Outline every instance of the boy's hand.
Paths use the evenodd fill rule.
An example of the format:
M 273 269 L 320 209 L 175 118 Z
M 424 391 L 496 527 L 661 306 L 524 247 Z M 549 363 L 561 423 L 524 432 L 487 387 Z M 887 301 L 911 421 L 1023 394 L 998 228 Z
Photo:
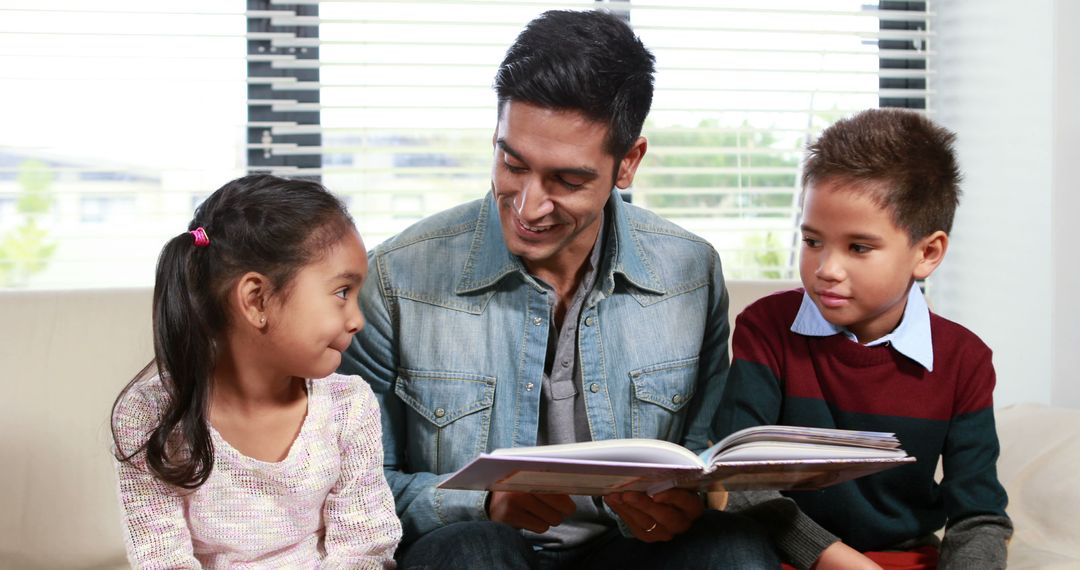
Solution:
M 861 553 L 847 545 L 838 541 L 826 548 L 810 570 L 882 570 L 880 566 Z
M 704 504 L 698 494 L 684 489 L 669 489 L 652 497 L 640 492 L 627 492 L 611 494 L 604 497 L 605 503 L 621 517 L 636 538 L 645 542 L 656 542 L 667 541 L 686 531 L 704 512 Z
M 515 528 L 528 530 L 537 533 L 542 533 L 552 526 L 557 526 L 568 516 L 575 512 L 576 506 L 568 495 L 556 494 L 536 494 L 494 491 L 488 496 L 487 512 L 490 520 L 507 524 Z

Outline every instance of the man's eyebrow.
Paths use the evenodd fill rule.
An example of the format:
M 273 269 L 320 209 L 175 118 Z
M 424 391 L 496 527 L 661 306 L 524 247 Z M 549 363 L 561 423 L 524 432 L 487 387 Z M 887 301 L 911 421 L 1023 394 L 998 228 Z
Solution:
M 584 167 L 578 167 L 576 168 L 572 167 L 570 168 L 563 168 L 556 170 L 560 174 L 564 174 L 589 179 L 597 178 L 599 175 L 597 171 L 593 169 Z
M 522 155 L 510 146 L 503 138 L 499 138 L 496 142 L 497 146 L 507 154 L 511 155 L 518 160 L 522 162 L 526 162 Z
M 555 169 L 555 173 L 575 176 L 588 179 L 593 179 L 598 177 L 599 173 L 594 169 L 586 167 L 565 167 Z M 505 141 L 505 139 L 500 138 L 496 140 L 497 146 L 504 152 L 509 155 L 522 162 L 527 162 L 519 152 L 518 152 Z

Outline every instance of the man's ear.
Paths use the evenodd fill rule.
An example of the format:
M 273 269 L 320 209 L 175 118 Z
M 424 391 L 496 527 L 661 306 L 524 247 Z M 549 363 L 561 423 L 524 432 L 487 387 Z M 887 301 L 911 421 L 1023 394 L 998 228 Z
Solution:
M 237 311 L 243 321 L 256 328 L 261 329 L 265 328 L 267 324 L 267 307 L 269 300 L 271 287 L 268 278 L 258 272 L 248 272 L 239 278 L 233 289 L 233 297 Z
M 639 136 L 630 149 L 620 161 L 614 185 L 620 189 L 625 189 L 630 187 L 632 183 L 638 167 L 647 150 L 647 141 L 645 137 Z
M 949 237 L 945 232 L 940 230 L 920 240 L 916 245 L 918 257 L 916 266 L 913 272 L 914 279 L 925 279 L 940 265 L 943 260 L 948 247 Z

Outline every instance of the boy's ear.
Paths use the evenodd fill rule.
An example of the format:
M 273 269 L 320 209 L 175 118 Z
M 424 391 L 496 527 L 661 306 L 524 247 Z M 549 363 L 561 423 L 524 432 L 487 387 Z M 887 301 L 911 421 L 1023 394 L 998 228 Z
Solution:
M 948 247 L 948 234 L 940 230 L 920 240 L 916 245 L 918 260 L 912 275 L 916 279 L 925 279 L 938 267 L 943 260 Z
M 266 312 L 269 299 L 270 281 L 261 273 L 249 272 L 240 277 L 234 288 L 234 299 L 237 310 L 244 322 L 258 329 L 264 329 L 267 324 Z

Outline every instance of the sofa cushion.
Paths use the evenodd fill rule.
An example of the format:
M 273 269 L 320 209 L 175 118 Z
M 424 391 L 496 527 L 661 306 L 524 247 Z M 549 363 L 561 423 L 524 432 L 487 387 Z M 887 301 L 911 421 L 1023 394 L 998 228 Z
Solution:
M 121 519 L 115 493 L 116 483 L 109 457 L 110 437 L 108 419 L 112 403 L 121 388 L 152 356 L 149 289 L 81 291 L 0 292 L 0 389 L 4 390 L 0 403 L 0 453 L 5 463 L 0 476 L 0 568 L 126 568 Z M 1075 469 L 1080 463 L 1080 410 L 1068 410 L 1028 404 L 998 409 L 995 415 L 1003 452 L 997 467 L 1010 496 L 1009 513 L 1015 521 L 1016 533 L 1010 548 L 1010 569 L 1080 568 L 1080 520 L 1074 511 L 1080 500 Z M 730 281 L 732 319 L 748 303 L 775 290 L 796 287 L 796 282 L 758 281 Z
M 1009 569 L 1080 568 L 1080 517 L 1076 516 L 1080 503 L 1080 487 L 1076 469 L 1080 466 L 1080 411 L 1032 404 L 1020 404 L 999 409 L 996 413 L 997 429 L 1001 445 L 1001 456 L 998 463 L 999 477 L 1009 493 L 1008 511 L 1016 530 L 1010 546 Z
M 151 294 L 148 289 L 127 290 L 0 292 L 0 313 L 4 320 L 0 332 L 0 434 L 0 454 L 4 464 L 0 476 L 0 568 L 127 568 L 121 521 L 115 490 L 116 482 L 109 456 L 111 440 L 109 421 L 111 406 L 123 385 L 151 359 L 150 314 Z

